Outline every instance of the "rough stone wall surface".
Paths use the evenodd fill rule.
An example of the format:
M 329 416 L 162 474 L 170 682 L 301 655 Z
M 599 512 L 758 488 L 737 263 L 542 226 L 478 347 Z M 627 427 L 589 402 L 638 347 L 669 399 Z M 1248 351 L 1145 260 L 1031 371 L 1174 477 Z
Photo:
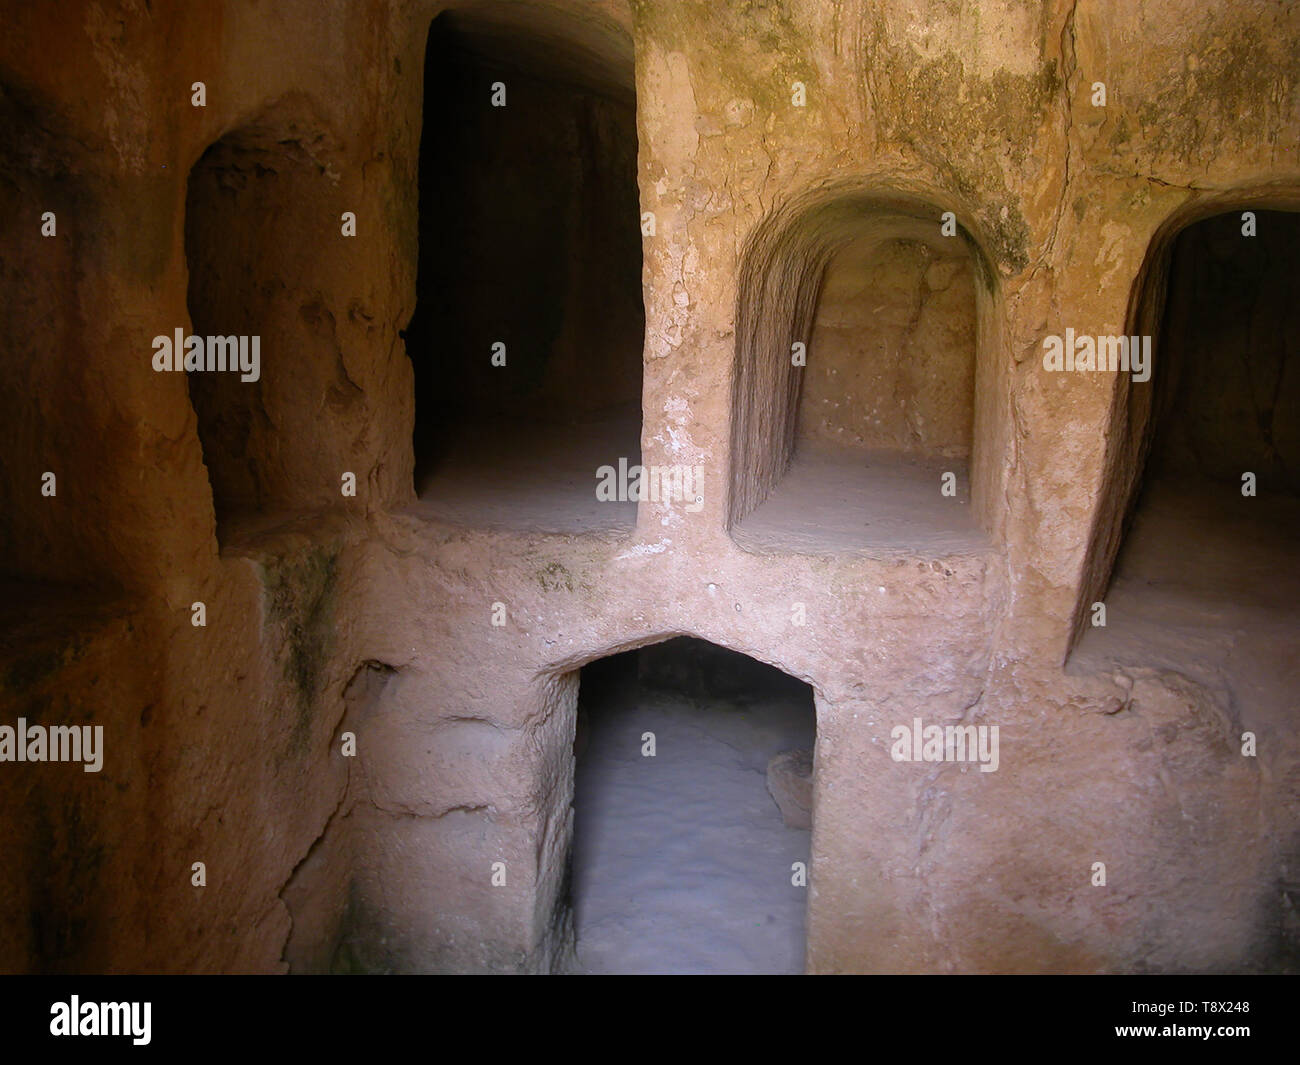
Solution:
M 0 407 L 5 579 L 72 585 L 14 599 L 0 641 L 0 722 L 25 714 L 105 724 L 106 769 L 6 765 L 0 779 L 5 852 L 28 856 L 0 871 L 0 968 L 196 971 L 371 970 L 544 971 L 564 967 L 572 934 L 563 903 L 578 666 L 609 653 L 688 633 L 750 655 L 814 686 L 818 718 L 807 962 L 809 971 L 1094 971 L 1260 967 L 1274 963 L 1278 865 L 1300 831 L 1294 731 L 1245 760 L 1215 694 L 1174 673 L 1078 675 L 1062 669 L 1082 601 L 1110 563 L 1090 546 L 1124 505 L 1123 386 L 1113 375 L 1043 373 L 1042 337 L 1059 332 L 1121 333 L 1147 251 L 1171 218 L 1293 197 L 1298 186 L 1300 7 L 1172 0 L 937 2 L 933 0 L 662 0 L 465 4 L 583 44 L 598 63 L 634 52 L 641 208 L 657 221 L 644 243 L 643 462 L 704 469 L 703 510 L 643 501 L 634 532 L 550 535 L 459 527 L 412 513 L 413 376 L 400 334 L 415 309 L 423 49 L 437 2 L 380 0 L 365 4 L 72 0 L 58 5 L 8 3 L 0 63 L 2 128 L 17 131 L 0 150 L 0 363 L 12 378 Z M 741 254 L 756 226 L 793 202 L 850 185 L 953 211 L 991 273 L 978 285 L 971 493 L 994 545 L 978 555 L 821 557 L 743 552 L 728 535 Z M 249 234 L 248 284 L 291 287 L 303 329 L 262 355 L 268 383 L 302 374 L 303 396 L 265 446 L 319 448 L 320 485 L 356 473 L 355 498 L 302 492 L 284 514 L 256 513 L 217 539 L 212 493 L 185 375 L 151 370 L 151 338 L 191 324 L 185 240 L 187 177 L 204 152 L 292 99 L 336 145 L 329 167 L 298 191 L 302 275 L 291 286 L 278 249 Z M 915 719 L 1000 727 L 999 771 L 891 759 L 891 728 Z M 308 398 L 341 361 L 353 389 L 344 408 Z M 58 212 L 59 243 L 35 238 L 44 209 Z M 58 496 L 39 496 L 48 469 L 61 472 Z M 357 212 L 357 237 L 340 236 L 341 211 Z M 1095 861 L 1107 863 L 1110 888 L 1090 886 Z M 206 107 L 190 106 L 194 81 L 206 83 Z
M 925 236 L 859 237 L 828 263 L 811 338 L 809 371 L 804 376 L 795 446 L 869 447 L 963 458 L 969 455 L 972 428 L 976 321 L 976 305 L 969 259 L 959 251 L 944 249 L 930 231 Z

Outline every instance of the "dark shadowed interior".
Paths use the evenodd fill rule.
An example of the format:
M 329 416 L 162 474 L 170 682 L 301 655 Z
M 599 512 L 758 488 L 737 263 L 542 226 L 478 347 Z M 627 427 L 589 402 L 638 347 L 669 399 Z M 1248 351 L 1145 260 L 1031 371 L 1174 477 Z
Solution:
M 535 30 L 448 12 L 432 23 L 426 52 L 424 121 L 420 158 L 420 232 L 416 311 L 406 336 L 416 380 L 415 469 L 417 494 L 432 506 L 466 523 L 581 528 L 634 521 L 634 507 L 595 501 L 596 468 L 625 456 L 631 465 L 639 461 L 643 313 L 634 92 L 629 67 L 605 69 L 558 41 L 539 39 Z
M 1294 631 L 1300 612 L 1300 426 L 1300 212 L 1255 211 L 1257 236 L 1244 236 L 1241 211 L 1215 215 L 1186 227 L 1170 245 L 1164 306 L 1153 342 L 1151 413 L 1146 430 L 1147 456 L 1131 515 L 1104 601 L 1104 618 L 1093 604 L 1071 664 L 1074 669 L 1159 663 L 1193 673 L 1231 692 L 1241 731 L 1294 727 L 1294 692 L 1300 679 L 1294 652 Z

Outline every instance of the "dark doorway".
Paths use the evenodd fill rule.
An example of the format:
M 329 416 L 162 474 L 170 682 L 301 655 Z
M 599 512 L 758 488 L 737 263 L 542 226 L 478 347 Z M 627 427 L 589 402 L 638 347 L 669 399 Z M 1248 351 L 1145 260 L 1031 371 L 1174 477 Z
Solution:
M 578 531 L 635 523 L 635 503 L 600 502 L 595 497 L 596 469 L 626 456 L 630 465 L 639 461 L 643 315 L 635 106 L 630 42 L 581 42 L 562 24 L 530 24 L 453 11 L 435 18 L 428 36 L 420 162 L 417 306 L 406 339 L 415 374 L 416 410 L 414 437 L 416 490 L 424 505 L 443 517 L 469 524 Z
M 815 722 L 812 688 L 775 668 L 698 639 L 683 637 L 595 662 L 582 670 L 576 739 L 575 828 L 571 883 L 580 970 L 593 973 L 798 973 L 803 971 L 807 887 L 796 883 L 795 862 L 809 868 Z
M 1148 285 L 1141 300 L 1164 302 L 1152 310 L 1155 332 L 1145 467 L 1105 599 L 1104 626 L 1093 605 L 1071 666 L 1088 669 L 1127 664 L 1167 668 L 1194 675 L 1232 702 L 1243 729 L 1294 728 L 1294 692 L 1300 676 L 1294 652 L 1295 625 L 1300 615 L 1300 329 L 1300 213 L 1258 210 L 1252 237 L 1239 210 L 1189 224 L 1170 244 L 1167 262 L 1153 274 L 1168 285 Z

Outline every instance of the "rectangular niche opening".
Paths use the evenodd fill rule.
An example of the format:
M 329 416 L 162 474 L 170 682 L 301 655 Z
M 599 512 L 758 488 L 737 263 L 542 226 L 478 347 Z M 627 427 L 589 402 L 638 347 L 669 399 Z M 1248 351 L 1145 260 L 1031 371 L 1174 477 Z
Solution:
M 737 355 L 742 382 L 736 397 L 740 430 L 733 442 L 733 538 L 747 549 L 831 554 L 855 552 L 959 553 L 986 549 L 990 542 L 971 507 L 971 460 L 977 444 L 976 368 L 989 276 L 971 239 L 940 234 L 940 209 L 849 200 L 812 208 L 748 254 L 754 265 L 743 268 Z
M 581 670 L 575 740 L 574 836 L 569 881 L 580 971 L 591 973 L 803 973 L 807 888 L 793 883 L 795 862 L 810 867 L 816 720 L 812 687 L 773 667 L 699 639 L 681 636 L 640 650 L 611 655 Z
M 428 35 L 420 161 L 417 306 L 405 339 L 415 381 L 415 478 L 419 512 L 458 524 L 563 532 L 629 528 L 635 524 L 636 502 L 597 500 L 597 469 L 640 460 L 643 318 L 635 103 L 631 41 L 617 28 L 523 6 L 511 11 L 444 13 L 433 21 Z
M 1300 353 L 1300 309 L 1295 280 L 1300 274 L 1300 212 L 1255 210 L 1257 236 L 1244 237 L 1241 211 L 1215 215 L 1187 225 L 1159 252 L 1137 288 L 1135 333 L 1152 335 L 1153 369 L 1149 384 L 1131 383 L 1130 411 L 1129 422 L 1138 439 L 1140 481 L 1132 488 L 1132 507 L 1102 604 L 1082 603 L 1082 635 L 1070 659 L 1071 671 L 1135 665 L 1188 671 L 1233 688 L 1244 729 L 1294 728 L 1295 634 L 1300 615 Z M 1244 493 L 1248 473 L 1254 477 L 1254 495 Z

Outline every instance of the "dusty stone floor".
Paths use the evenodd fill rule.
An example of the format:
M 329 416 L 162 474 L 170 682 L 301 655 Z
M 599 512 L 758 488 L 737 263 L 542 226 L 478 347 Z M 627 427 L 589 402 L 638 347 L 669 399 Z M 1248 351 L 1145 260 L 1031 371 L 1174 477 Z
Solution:
M 1153 483 L 1146 490 L 1117 564 L 1116 574 L 1107 597 L 1107 626 L 1089 628 L 1071 660 L 1071 671 L 1096 672 L 1119 668 L 1163 669 L 1192 676 L 1217 694 L 1242 727 L 1279 739 L 1295 727 L 1295 694 L 1300 688 L 1300 659 L 1296 655 L 1296 628 L 1300 618 L 1300 573 L 1294 561 L 1300 553 L 1300 501 L 1286 496 L 1243 498 L 1235 485 L 1185 480 Z
M 894 551 L 927 556 L 978 552 L 991 546 L 971 516 L 965 463 L 953 459 L 926 459 L 876 451 L 807 448 L 797 452 L 788 471 L 765 501 L 733 528 L 733 537 L 744 548 L 759 551 L 796 551 L 812 554 Z M 942 474 L 948 471 L 956 473 L 955 496 L 943 496 L 940 491 Z
M 786 827 L 766 785 L 766 765 L 773 754 L 795 747 L 811 747 L 815 736 L 812 709 L 785 696 L 756 691 L 753 698 L 693 697 L 680 692 L 642 688 L 631 682 L 603 696 L 589 713 L 589 740 L 579 760 L 575 784 L 575 829 L 572 888 L 577 938 L 577 970 L 589 974 L 626 973 L 802 973 L 804 966 L 806 888 L 791 886 L 791 864 L 810 861 L 810 830 Z M 654 758 L 642 757 L 642 734 L 654 732 L 658 749 Z
M 639 419 L 606 418 L 567 425 L 498 421 L 457 425 L 451 434 L 453 442 L 438 464 L 419 485 L 420 501 L 412 507 L 412 514 L 476 527 L 560 533 L 630 529 L 636 524 L 636 502 L 600 500 L 596 496 L 596 470 L 603 465 L 617 466 L 620 457 L 627 459 L 629 467 L 637 464 L 640 452 Z

